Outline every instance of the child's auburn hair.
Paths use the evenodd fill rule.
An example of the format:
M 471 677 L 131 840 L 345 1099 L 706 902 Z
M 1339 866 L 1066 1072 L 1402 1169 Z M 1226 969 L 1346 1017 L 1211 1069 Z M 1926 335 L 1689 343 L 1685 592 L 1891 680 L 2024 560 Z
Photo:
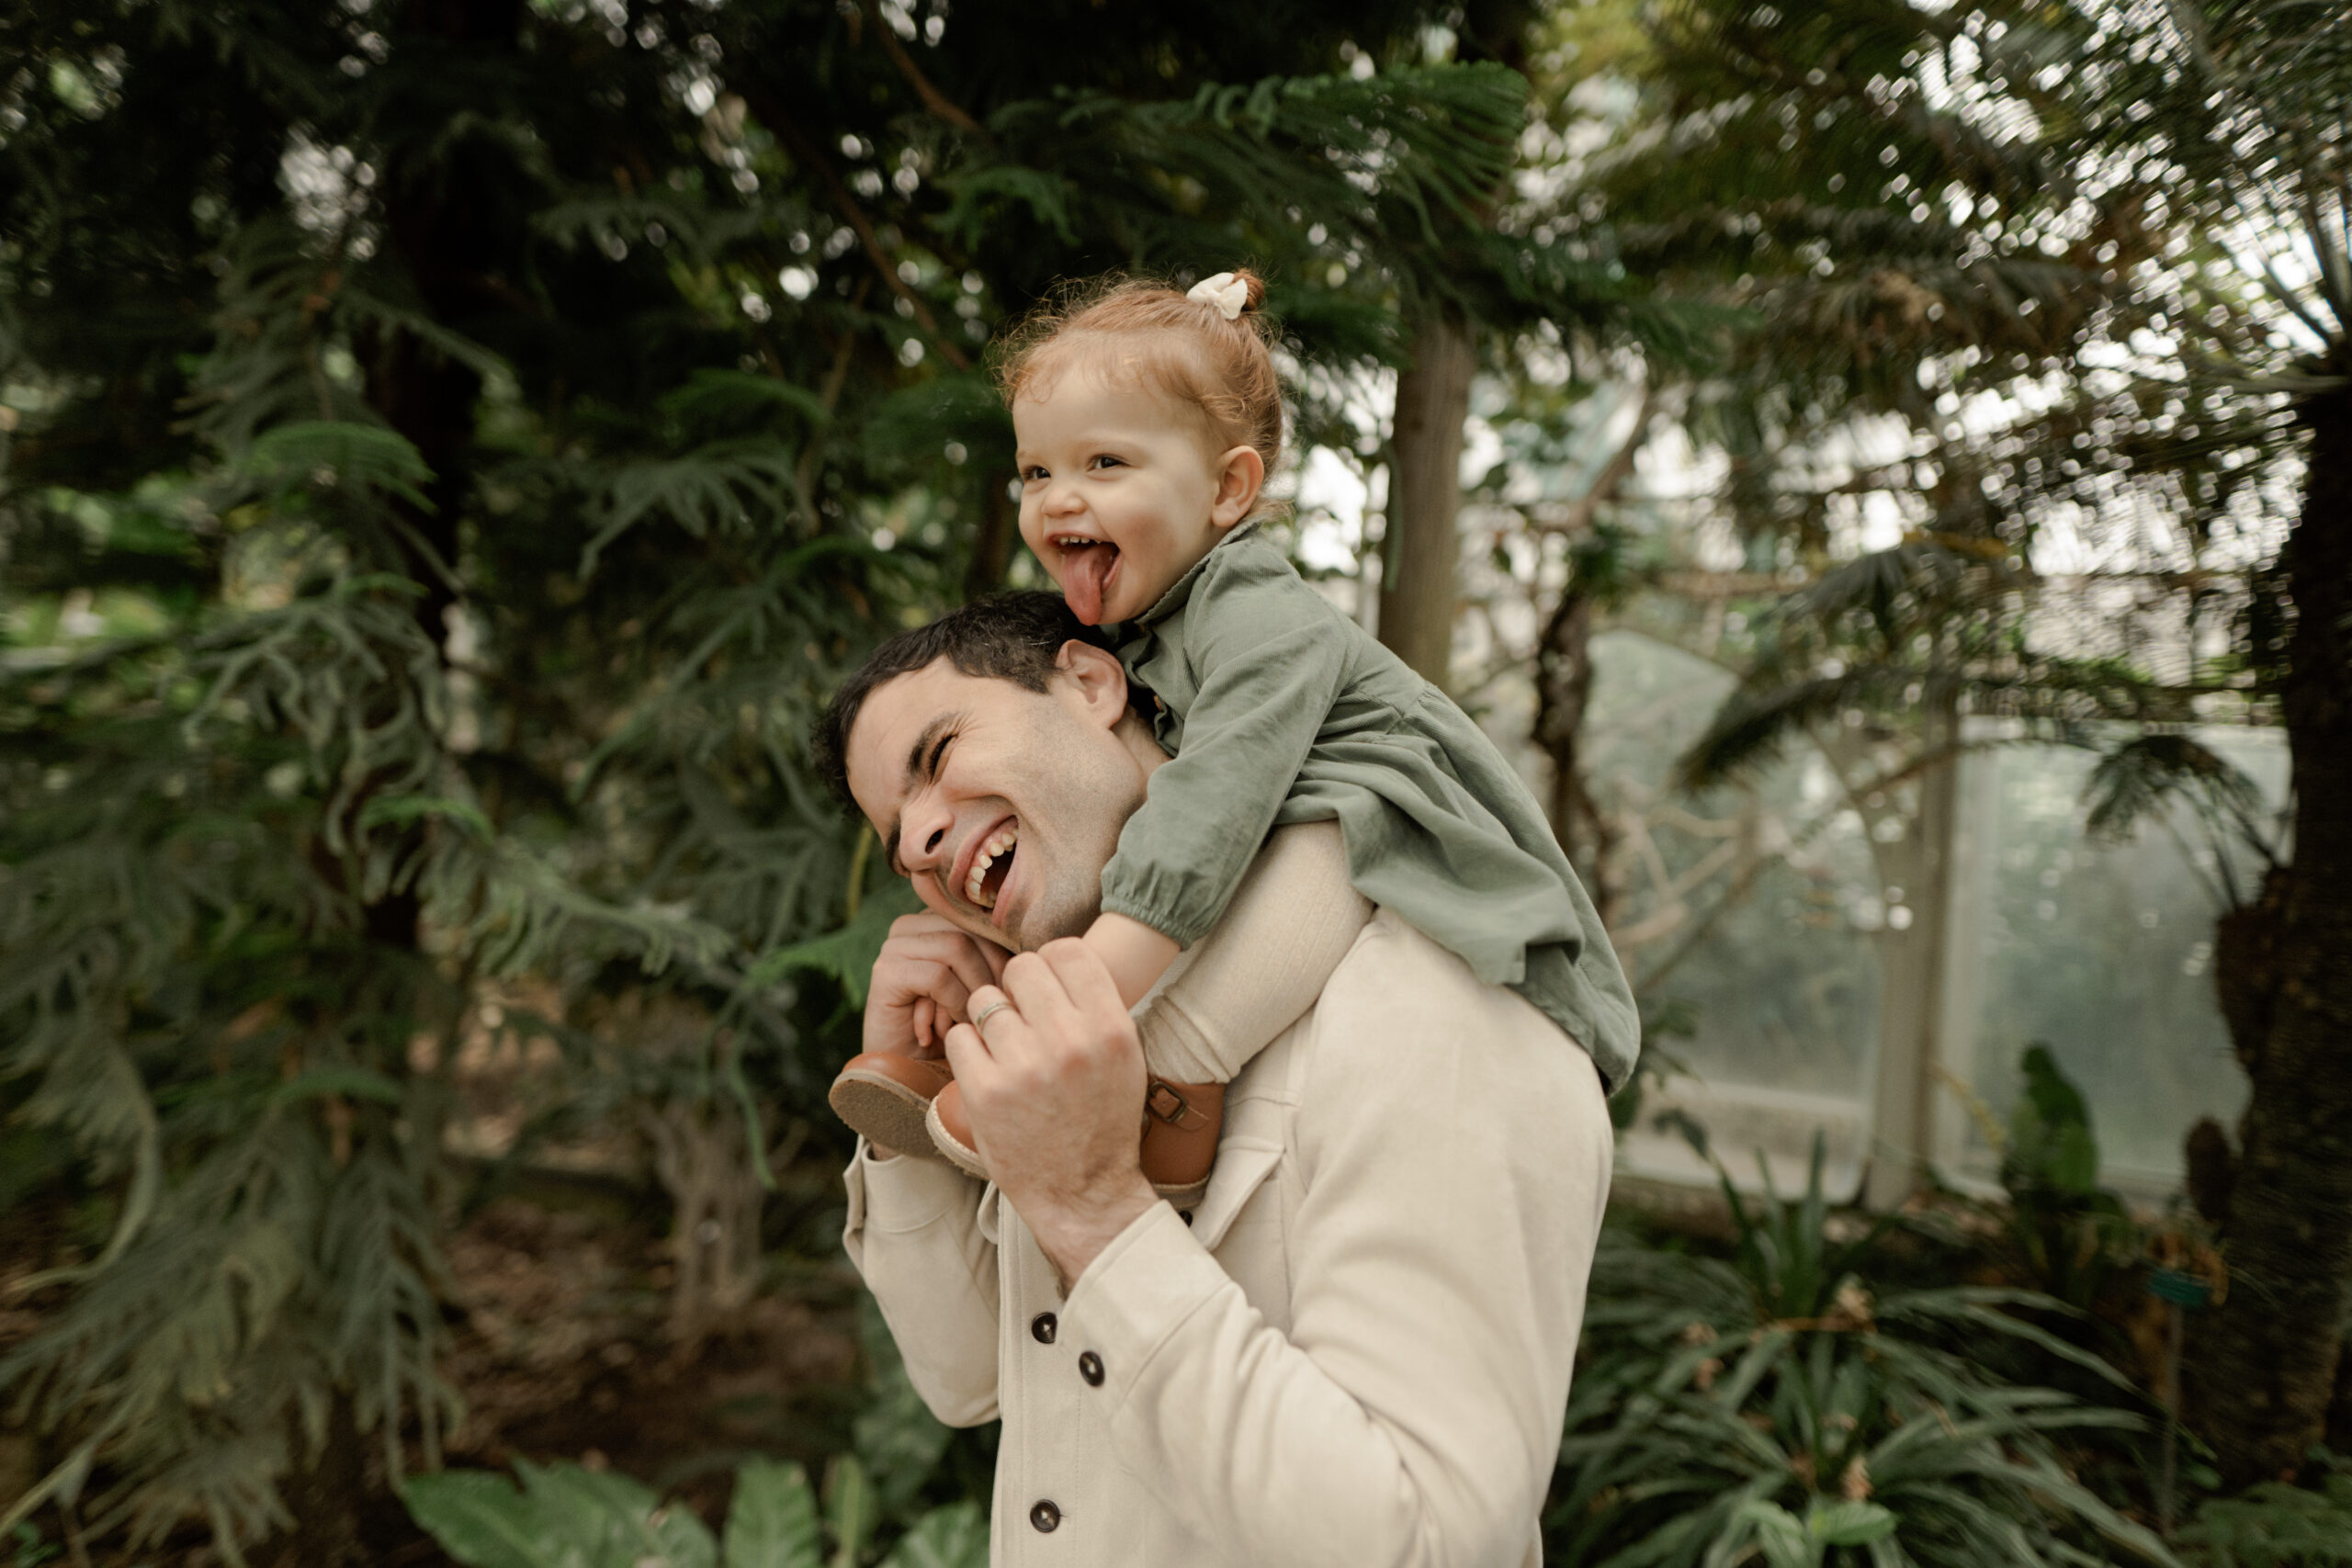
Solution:
M 1281 388 L 1271 351 L 1279 329 L 1259 308 L 1266 291 L 1262 278 L 1248 269 L 1236 269 L 1232 276 L 1247 288 L 1247 302 L 1237 319 L 1227 321 L 1217 304 L 1193 299 L 1167 282 L 1113 274 L 1064 289 L 1032 310 L 1000 344 L 993 372 L 1007 407 L 1027 392 L 1041 391 L 1080 355 L 1198 407 L 1225 446 L 1247 445 L 1259 452 L 1271 476 L 1282 453 L 1283 434 Z

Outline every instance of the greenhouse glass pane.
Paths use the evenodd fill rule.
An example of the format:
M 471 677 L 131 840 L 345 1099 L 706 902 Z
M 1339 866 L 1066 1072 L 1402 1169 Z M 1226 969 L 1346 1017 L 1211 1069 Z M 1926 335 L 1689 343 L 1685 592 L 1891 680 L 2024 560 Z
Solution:
M 1706 1128 L 1713 1145 L 1741 1180 L 1751 1177 L 1760 1149 L 1781 1182 L 1799 1185 L 1815 1129 L 1827 1136 L 1830 1189 L 1850 1190 L 1866 1145 L 1879 1010 L 1878 932 L 1884 919 L 1882 888 L 1859 818 L 1846 808 L 1836 779 L 1818 753 L 1801 743 L 1741 791 L 1721 790 L 1693 803 L 1668 786 L 1676 759 L 1702 732 L 1732 682 L 1721 667 L 1635 633 L 1614 632 L 1594 638 L 1595 694 L 1586 729 L 1589 782 L 1604 807 L 1618 818 L 1626 899 L 1614 928 L 1647 1012 L 1675 1020 L 1678 1032 L 1652 1042 L 1652 1066 L 1671 1063 L 1678 1076 L 1652 1098 L 1623 1145 L 1628 1167 L 1643 1175 L 1712 1181 L 1711 1170 L 1655 1112 L 1678 1108 Z
M 2211 956 L 2223 877 L 2247 887 L 2254 857 L 2243 850 L 2209 844 L 2187 810 L 2142 825 L 2127 842 L 2096 843 L 2085 834 L 2082 790 L 2097 758 L 2082 749 L 2022 745 L 1974 752 L 1963 765 L 1963 829 L 1955 897 L 1954 951 L 1944 1035 L 1949 1075 L 1938 1142 L 1959 1174 L 1988 1179 L 1999 1167 L 1993 1129 L 2005 1125 L 2018 1091 L 2018 1061 L 2029 1043 L 2045 1043 L 2089 1100 L 2108 1181 L 2148 1193 L 2177 1185 L 2185 1133 L 2204 1115 L 2233 1123 L 2247 1093 L 2214 999 Z M 2274 811 L 2286 785 L 2288 758 L 2276 732 L 2221 728 L 2197 737 L 2250 774 Z

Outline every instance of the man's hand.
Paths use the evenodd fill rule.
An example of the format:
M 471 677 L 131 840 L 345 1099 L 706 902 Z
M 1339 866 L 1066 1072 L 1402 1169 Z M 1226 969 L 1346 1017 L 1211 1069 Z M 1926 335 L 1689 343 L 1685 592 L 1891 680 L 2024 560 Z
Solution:
M 946 1043 L 978 1146 L 991 1172 L 1068 1289 L 1108 1243 L 1159 1200 L 1139 1169 L 1138 1150 L 1146 1072 L 1136 1030 L 1108 970 L 1082 941 L 1067 937 L 1012 958 L 1003 970 L 1001 989 L 985 986 L 971 992 L 969 1017 L 985 1017 L 984 1031 L 960 1021 L 947 1032 Z

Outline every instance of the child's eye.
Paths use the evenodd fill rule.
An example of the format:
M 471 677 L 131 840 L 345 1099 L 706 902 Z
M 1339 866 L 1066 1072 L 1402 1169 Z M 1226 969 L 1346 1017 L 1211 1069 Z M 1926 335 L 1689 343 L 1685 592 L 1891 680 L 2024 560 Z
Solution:
M 1038 481 L 1048 477 L 1046 470 L 1041 466 L 1032 466 L 1019 470 L 1019 479 L 1024 483 Z
M 1107 454 L 1099 454 L 1092 460 L 1093 467 L 1105 468 L 1118 466 L 1125 466 L 1123 459 L 1115 456 Z

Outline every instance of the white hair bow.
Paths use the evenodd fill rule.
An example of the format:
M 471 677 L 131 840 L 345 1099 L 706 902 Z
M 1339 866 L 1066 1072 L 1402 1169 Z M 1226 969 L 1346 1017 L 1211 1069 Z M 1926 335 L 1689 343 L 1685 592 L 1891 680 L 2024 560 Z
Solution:
M 1223 318 L 1229 321 L 1237 320 L 1249 304 L 1249 285 L 1231 271 L 1218 273 L 1197 283 L 1187 293 L 1188 299 L 1212 304 L 1219 310 Z

